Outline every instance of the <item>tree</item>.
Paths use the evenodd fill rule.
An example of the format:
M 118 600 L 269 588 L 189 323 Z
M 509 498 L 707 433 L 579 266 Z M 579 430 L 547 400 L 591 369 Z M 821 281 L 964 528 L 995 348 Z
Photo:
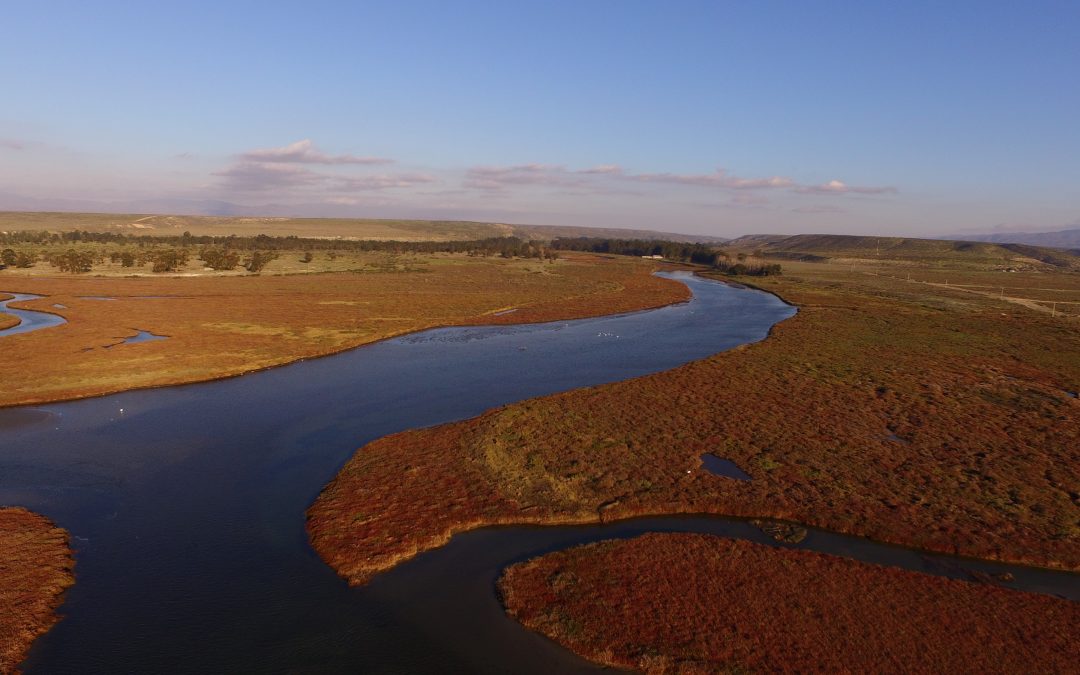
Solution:
M 223 249 L 211 247 L 201 249 L 199 257 L 207 264 L 205 265 L 217 271 L 233 270 L 239 264 L 240 258 L 240 254 L 233 250 L 227 248 Z
M 86 273 L 91 271 L 94 263 L 94 254 L 88 251 L 82 251 L 70 249 L 64 253 L 53 257 L 51 263 L 59 267 L 62 272 L 81 273 Z
M 188 263 L 188 253 L 186 249 L 164 249 L 151 252 L 148 257 L 153 263 L 152 271 L 156 273 L 175 272 Z
M 301 263 L 310 263 L 313 259 L 313 253 L 309 250 L 305 250 L 300 260 Z
M 29 268 L 34 266 L 37 258 L 36 254 L 21 251 L 16 254 L 15 266 L 19 268 Z
M 16 263 L 16 253 L 13 249 L 7 248 L 0 252 L 0 263 L 7 266 L 14 266 Z
M 279 257 L 276 252 L 256 250 L 252 252 L 251 256 L 246 262 L 244 266 L 250 273 L 258 273 L 271 261 Z

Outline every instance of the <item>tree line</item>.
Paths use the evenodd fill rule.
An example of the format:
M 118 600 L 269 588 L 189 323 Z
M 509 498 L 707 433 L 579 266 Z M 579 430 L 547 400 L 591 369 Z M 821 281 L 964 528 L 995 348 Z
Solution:
M 477 256 L 500 256 L 506 258 L 554 259 L 558 255 L 543 242 L 527 241 L 514 237 L 500 237 L 461 241 L 414 241 L 346 240 L 272 236 L 266 235 L 242 236 L 142 235 L 74 230 L 67 232 L 18 231 L 0 233 L 0 266 L 27 268 L 42 260 L 65 272 L 86 273 L 107 259 L 126 268 L 144 267 L 149 264 L 156 273 L 174 272 L 183 268 L 194 254 L 208 267 L 215 270 L 231 270 L 241 267 L 255 274 L 286 251 L 300 251 L 300 263 L 312 263 L 315 251 L 325 252 L 331 260 L 341 253 L 359 252 L 416 253 L 460 253 Z
M 363 240 L 260 235 L 249 236 L 229 235 L 192 235 L 189 231 L 179 235 L 135 235 L 117 232 L 92 232 L 83 230 L 59 231 L 22 231 L 0 232 L 0 246 L 30 245 L 47 246 L 88 243 L 140 248 L 163 246 L 190 248 L 212 247 L 240 251 L 291 251 L 296 250 L 356 252 L 431 253 L 443 252 L 535 258 L 548 257 L 549 247 L 543 242 L 510 237 L 494 237 L 474 240 L 432 241 Z
M 0 265 L 14 267 L 31 267 L 40 259 L 66 272 L 85 273 L 108 260 L 123 267 L 143 267 L 151 264 L 153 272 L 164 273 L 181 270 L 194 254 L 208 267 L 215 270 L 233 270 L 240 266 L 255 274 L 286 251 L 300 251 L 302 264 L 311 262 L 315 251 L 323 252 L 333 260 L 339 253 L 354 252 L 423 253 L 452 253 L 510 258 L 555 259 L 560 251 L 580 251 L 632 256 L 660 256 L 667 260 L 705 265 L 730 275 L 762 276 L 781 274 L 779 264 L 759 264 L 749 261 L 744 253 L 732 254 L 717 246 L 666 240 L 620 239 L 587 237 L 557 238 L 549 242 L 508 237 L 495 237 L 473 240 L 439 241 L 352 240 L 260 235 L 251 236 L 217 235 L 192 236 L 188 231 L 180 235 L 134 235 L 123 233 L 73 230 L 62 232 L 32 231 L 0 232 Z
M 551 243 L 551 247 L 556 250 L 570 250 L 636 256 L 661 256 L 666 260 L 710 266 L 716 270 L 729 275 L 758 276 L 778 275 L 782 273 L 780 264 L 770 264 L 749 262 L 745 253 L 735 253 L 733 262 L 732 254 L 718 247 L 705 244 L 680 242 L 665 240 L 620 239 L 582 237 L 554 239 Z

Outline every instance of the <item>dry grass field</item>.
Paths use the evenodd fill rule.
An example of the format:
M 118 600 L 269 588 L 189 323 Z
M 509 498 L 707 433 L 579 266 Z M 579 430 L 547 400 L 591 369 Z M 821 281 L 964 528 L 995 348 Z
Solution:
M 67 533 L 43 517 L 20 508 L 0 508 L 0 673 L 12 673 L 25 656 L 33 640 L 46 631 L 59 619 L 55 612 L 60 603 L 61 595 L 74 581 L 72 570 L 74 564 L 68 544 Z
M 89 396 L 135 388 L 209 380 L 327 354 L 397 335 L 436 326 L 547 321 L 653 307 L 686 299 L 684 285 L 651 276 L 652 264 L 582 255 L 555 262 L 439 254 L 424 256 L 369 255 L 368 264 L 352 273 L 207 277 L 98 277 L 67 275 L 31 277 L 0 273 L 0 289 L 48 296 L 18 306 L 60 314 L 69 322 L 56 328 L 2 337 L 0 405 L 18 405 Z M 166 336 L 167 340 L 123 345 L 139 329 Z M 515 313 L 496 317 L 495 312 L 516 307 Z
M 603 542 L 549 554 L 508 568 L 498 584 L 510 616 L 587 658 L 614 667 L 639 669 L 649 674 L 736 672 L 963 673 L 1074 673 L 1080 660 L 1080 603 L 1039 595 L 868 564 L 807 551 L 777 549 L 749 542 L 695 534 L 651 534 L 628 540 Z
M 786 520 L 923 549 L 1075 570 L 1080 568 L 1080 332 L 1075 320 L 954 288 L 911 282 L 841 265 L 785 262 L 785 275 L 754 280 L 801 308 L 798 315 L 776 326 L 768 340 L 651 376 L 513 404 L 463 422 L 388 436 L 361 448 L 309 511 L 308 531 L 318 554 L 351 583 L 358 584 L 401 560 L 446 542 L 454 533 L 490 524 L 595 522 L 649 514 L 712 513 Z M 701 470 L 702 452 L 729 458 L 751 475 L 752 481 L 733 481 Z M 1074 275 L 1046 273 L 1035 282 L 1041 288 L 1075 288 Z
M 179 235 L 186 231 L 194 235 L 258 235 L 416 241 L 467 240 L 510 235 L 512 226 L 492 223 L 387 219 L 350 219 L 228 216 L 185 216 L 130 214 L 45 212 L 0 212 L 0 231 L 68 231 L 76 229 L 97 232 L 155 235 Z

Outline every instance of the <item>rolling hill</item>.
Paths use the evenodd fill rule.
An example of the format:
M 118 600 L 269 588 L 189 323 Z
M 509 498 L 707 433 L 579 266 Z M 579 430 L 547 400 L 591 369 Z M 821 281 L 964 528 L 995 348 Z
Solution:
M 0 231 L 35 230 L 68 231 L 72 230 L 107 231 L 151 235 L 177 235 L 186 231 L 196 235 L 258 235 L 418 241 L 470 240 L 493 237 L 514 236 L 524 239 L 548 240 L 559 237 L 597 237 L 617 239 L 657 239 L 697 243 L 722 242 L 721 238 L 645 230 L 535 225 L 517 225 L 469 221 L 393 219 L 268 217 L 200 215 L 167 215 L 17 211 L 0 211 Z
M 813 261 L 818 260 L 852 261 L 861 260 L 901 260 L 914 263 L 993 266 L 1034 268 L 1045 267 L 1080 269 L 1080 259 L 1075 252 L 1059 249 L 1021 244 L 870 236 L 804 234 L 800 235 L 749 235 L 732 240 L 725 245 L 737 249 L 753 251 L 766 258 Z

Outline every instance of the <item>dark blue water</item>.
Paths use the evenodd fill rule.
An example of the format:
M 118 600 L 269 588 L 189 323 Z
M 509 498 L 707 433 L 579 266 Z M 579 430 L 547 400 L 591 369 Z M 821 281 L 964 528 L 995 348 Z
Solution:
M 748 481 L 753 478 L 744 471 L 736 464 L 731 460 L 707 453 L 700 456 L 703 467 L 708 471 L 716 475 L 743 481 Z
M 593 667 L 504 617 L 493 591 L 494 576 L 507 563 L 570 544 L 653 529 L 719 530 L 765 542 L 772 541 L 744 522 L 720 519 L 662 519 L 583 528 L 496 528 L 471 533 L 380 576 L 362 589 L 350 589 L 311 552 L 304 528 L 304 511 L 358 446 L 389 433 L 468 417 L 511 401 L 663 370 L 763 337 L 773 324 L 795 312 L 772 295 L 679 275 L 696 293 L 691 303 L 631 315 L 529 326 L 434 330 L 319 359 L 223 381 L 129 393 L 32 409 L 0 410 L 0 504 L 21 504 L 48 516 L 72 533 L 77 557 L 77 581 L 61 610 L 64 620 L 37 642 L 25 667 L 29 673 L 208 672 L 570 672 Z M 932 569 L 954 563 L 831 533 L 812 533 L 807 542 L 865 559 L 901 557 L 899 564 L 959 576 L 961 569 Z M 1057 590 L 1065 576 L 1037 570 L 1017 581 Z
M 61 610 L 66 618 L 36 644 L 27 665 L 28 672 L 354 671 L 442 671 L 444 666 L 479 667 L 477 645 L 446 644 L 372 587 L 351 592 L 308 548 L 303 512 L 358 446 L 392 432 L 464 418 L 515 400 L 660 371 L 764 336 L 772 324 L 795 312 L 773 296 L 679 275 L 696 292 L 693 302 L 648 312 L 590 320 L 526 326 L 434 330 L 327 357 L 223 381 L 126 393 L 38 408 L 49 416 L 28 423 L 26 409 L 0 410 L 0 502 L 21 505 L 45 514 L 72 533 L 77 559 L 77 580 Z M 446 569 L 446 583 L 454 584 L 454 569 Z

